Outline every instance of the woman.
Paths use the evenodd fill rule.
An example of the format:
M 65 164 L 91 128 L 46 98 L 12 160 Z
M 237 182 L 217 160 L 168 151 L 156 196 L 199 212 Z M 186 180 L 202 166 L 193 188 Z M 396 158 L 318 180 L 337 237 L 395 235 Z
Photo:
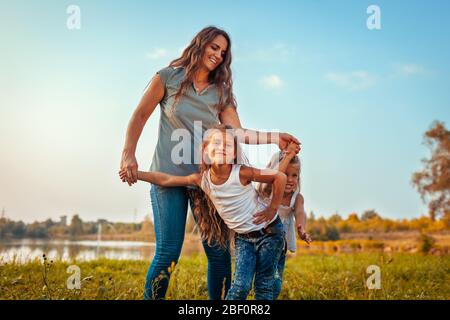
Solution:
M 152 80 L 132 116 L 128 125 L 121 163 L 121 168 L 127 171 L 126 181 L 130 186 L 137 182 L 137 172 L 138 166 L 135 156 L 136 146 L 144 125 L 159 103 L 161 107 L 161 115 L 159 125 L 158 139 L 150 171 L 159 171 L 174 175 L 188 175 L 198 171 L 198 164 L 195 160 L 195 145 L 199 144 L 202 137 L 194 132 L 200 126 L 203 131 L 218 123 L 229 125 L 236 129 L 242 129 L 242 139 L 247 143 L 277 143 L 282 150 L 292 141 L 299 143 L 297 139 L 287 133 L 265 134 L 242 128 L 237 112 L 232 88 L 231 55 L 231 40 L 226 32 L 215 27 L 207 27 L 199 32 L 184 51 L 181 57 L 171 62 L 169 66 L 159 71 Z M 188 201 L 194 213 L 192 194 L 186 187 L 163 187 L 152 185 L 150 191 L 154 222 L 156 242 L 156 252 L 147 274 L 144 299 L 161 299 L 165 297 L 170 276 L 167 272 L 168 268 L 173 262 L 177 263 L 183 245 Z M 203 244 L 208 260 L 208 291 L 210 299 L 220 299 L 222 294 L 226 295 L 231 282 L 231 259 L 229 251 L 216 244 L 209 245 L 204 239 Z M 189 138 L 181 141 L 173 141 L 173 135 L 178 132 L 189 132 Z M 174 157 L 178 157 L 180 148 L 183 152 L 183 160 L 187 156 L 192 161 L 174 161 Z

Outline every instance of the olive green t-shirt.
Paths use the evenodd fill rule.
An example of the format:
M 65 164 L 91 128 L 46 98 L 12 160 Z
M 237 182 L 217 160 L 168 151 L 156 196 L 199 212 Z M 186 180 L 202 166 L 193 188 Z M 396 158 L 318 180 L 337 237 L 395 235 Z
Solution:
M 167 67 L 157 72 L 160 76 L 165 88 L 165 93 L 163 98 L 160 103 L 161 111 L 158 134 L 158 139 L 151 166 L 149 171 L 157 171 L 175 175 L 185 176 L 198 171 L 198 165 L 200 162 L 200 151 L 203 134 L 205 130 L 216 124 L 220 123 L 218 105 L 219 98 L 216 85 L 211 85 L 198 94 L 192 84 L 180 98 L 174 108 L 175 96 L 185 75 L 184 68 L 179 68 Z

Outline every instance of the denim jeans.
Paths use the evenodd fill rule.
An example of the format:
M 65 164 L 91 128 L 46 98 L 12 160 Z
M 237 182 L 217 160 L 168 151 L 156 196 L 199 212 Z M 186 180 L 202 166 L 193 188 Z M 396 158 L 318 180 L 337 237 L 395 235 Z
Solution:
M 277 299 L 281 291 L 282 287 L 282 283 L 283 275 L 285 267 L 286 257 L 287 248 L 285 247 L 278 261 L 274 279 L 273 296 L 273 300 Z
M 177 263 L 180 255 L 184 238 L 189 198 L 186 187 L 162 187 L 155 185 L 151 185 L 150 194 L 153 212 L 156 243 L 156 248 L 155 255 L 149 268 L 147 273 L 144 294 L 144 299 L 164 299 L 169 283 L 170 275 L 167 271 L 172 262 Z M 209 298 L 213 300 L 221 299 L 222 289 L 224 289 L 226 295 L 231 283 L 231 258 L 229 250 L 224 249 L 218 246 L 210 246 L 203 240 L 203 246 L 208 259 L 208 270 L 207 281 Z
M 245 238 L 237 234 L 235 238 L 235 269 L 234 278 L 230 289 L 225 300 L 245 300 L 250 291 L 254 280 L 254 291 L 256 300 L 273 300 L 274 296 L 274 278 L 276 269 L 285 244 L 282 222 L 280 221 L 275 227 L 280 231 L 273 234 L 266 234 L 256 238 Z

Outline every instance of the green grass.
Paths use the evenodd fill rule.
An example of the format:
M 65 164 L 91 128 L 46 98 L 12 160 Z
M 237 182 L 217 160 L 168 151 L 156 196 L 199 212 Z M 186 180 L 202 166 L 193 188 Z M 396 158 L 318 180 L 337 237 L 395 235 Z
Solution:
M 357 253 L 359 254 L 325 255 L 304 255 L 288 259 L 280 299 L 450 299 L 450 256 L 425 256 L 417 254 L 398 254 L 390 255 L 378 253 Z M 124 261 L 100 259 L 95 261 L 69 263 L 58 261 L 44 266 L 42 262 L 36 261 L 23 265 L 13 264 L 0 265 L 0 299 L 142 299 L 142 295 L 145 277 L 149 263 L 145 261 Z M 201 254 L 182 258 L 172 273 L 167 299 L 207 299 L 206 274 L 206 258 Z M 369 276 L 365 270 L 370 265 L 378 265 L 381 269 L 381 290 L 369 290 L 366 286 L 366 280 Z M 66 271 L 70 264 L 76 264 L 81 270 L 81 290 L 69 290 L 66 286 L 67 279 L 70 275 Z

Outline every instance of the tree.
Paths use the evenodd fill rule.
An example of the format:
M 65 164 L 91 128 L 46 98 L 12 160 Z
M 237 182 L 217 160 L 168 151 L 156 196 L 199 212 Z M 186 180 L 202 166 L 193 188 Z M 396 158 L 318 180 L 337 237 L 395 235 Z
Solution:
M 146 215 L 141 225 L 141 229 L 140 231 L 143 236 L 147 239 L 151 239 L 152 240 L 155 238 L 154 233 L 154 227 L 151 219 L 149 215 Z
M 12 235 L 16 238 L 21 238 L 24 236 L 25 236 L 27 230 L 26 227 L 25 223 L 21 221 L 19 221 L 15 223 L 13 228 L 12 231 Z
M 310 222 L 310 223 L 315 221 L 315 216 L 313 211 L 311 210 L 308 218 L 308 222 Z
M 364 211 L 361 217 L 362 222 L 363 221 L 367 221 L 374 218 L 380 218 L 380 217 L 376 211 L 372 209 L 370 210 L 368 210 Z
M 347 221 L 355 223 L 359 223 L 360 220 L 359 219 L 357 213 L 350 213 L 348 216 Z
M 36 221 L 31 224 L 27 225 L 26 234 L 27 237 L 32 238 L 37 238 L 41 239 L 49 237 L 48 236 L 48 231 L 44 224 Z
M 412 183 L 418 190 L 423 201 L 428 203 L 429 212 L 430 216 L 433 221 L 440 216 L 447 219 L 450 214 L 450 131 L 446 129 L 444 123 L 440 122 L 435 122 L 431 128 L 424 134 L 424 143 L 430 148 L 431 154 L 431 158 L 422 160 L 424 165 L 424 169 L 413 174 L 412 179 Z
M 314 240 L 320 241 L 339 240 L 340 237 L 339 232 L 335 226 L 327 222 L 326 218 L 320 217 L 320 218 L 311 223 L 307 223 L 307 231 Z
M 73 237 L 75 237 L 82 234 L 83 230 L 83 223 L 79 216 L 76 213 L 72 218 L 71 223 L 69 227 L 69 234 Z

